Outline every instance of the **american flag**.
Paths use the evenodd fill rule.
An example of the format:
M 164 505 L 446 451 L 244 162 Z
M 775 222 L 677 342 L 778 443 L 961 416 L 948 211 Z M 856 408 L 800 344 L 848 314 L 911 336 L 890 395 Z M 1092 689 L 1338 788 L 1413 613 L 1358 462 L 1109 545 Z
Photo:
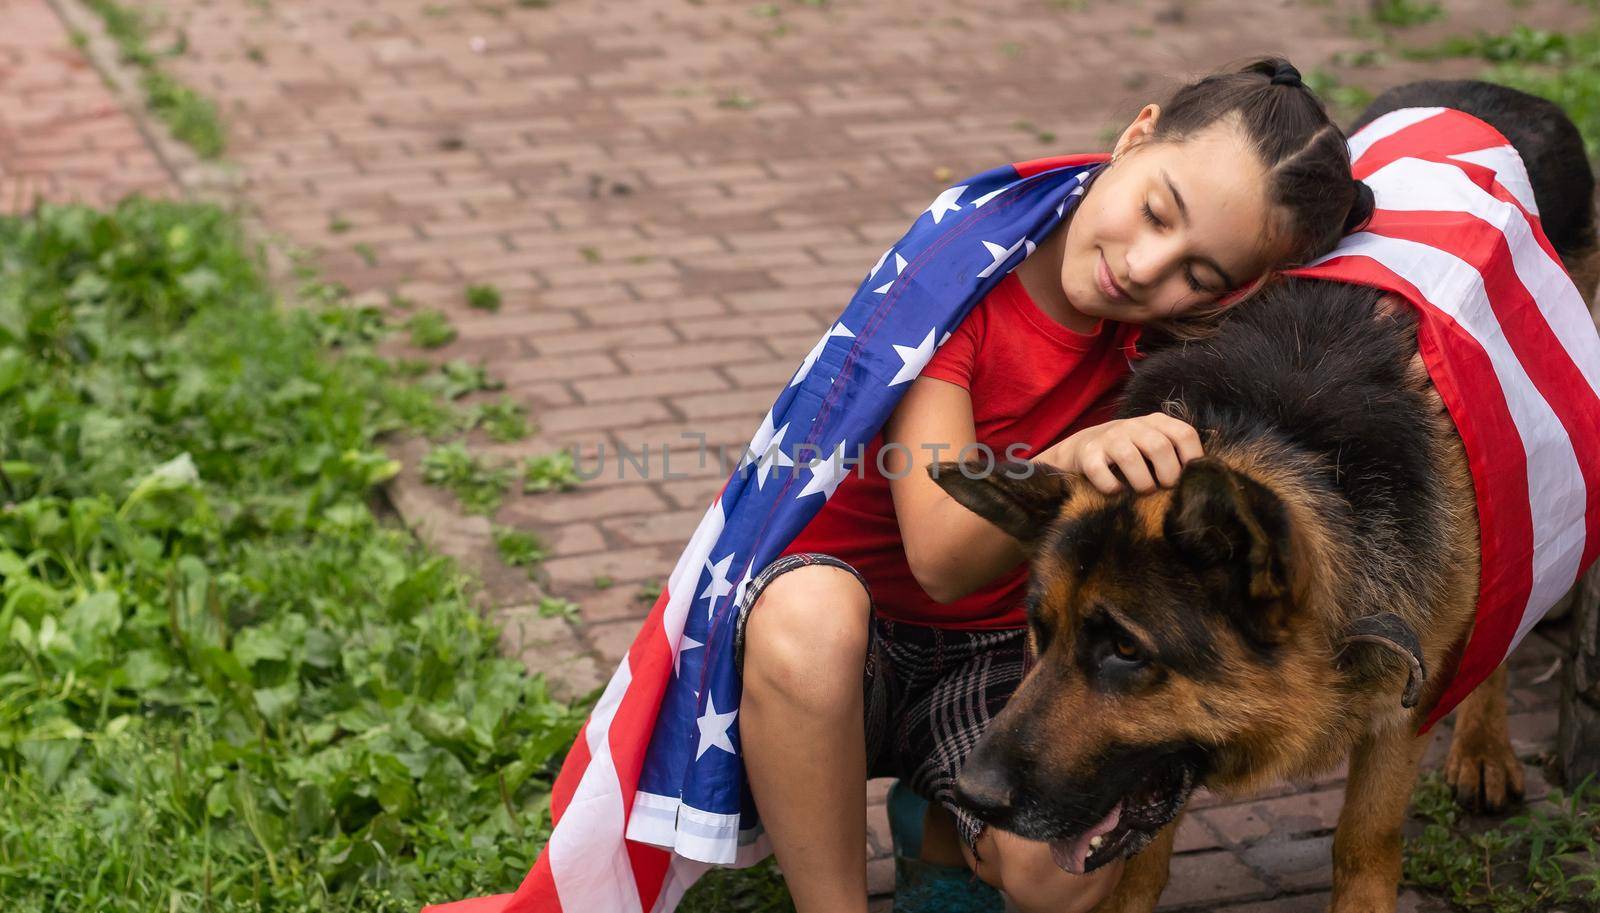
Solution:
M 1425 732 L 1486 679 L 1589 566 L 1600 547 L 1600 339 L 1583 300 L 1541 228 L 1532 187 L 1520 156 L 1503 135 L 1481 120 L 1450 108 L 1409 108 L 1379 117 L 1349 140 L 1354 169 L 1375 193 L 1376 213 L 1365 230 L 1347 237 L 1332 253 L 1295 274 L 1374 286 L 1402 296 L 1419 310 L 1419 346 L 1425 365 L 1462 437 L 1473 480 L 1481 533 L 1482 572 L 1475 625 L 1443 693 L 1422 727 Z
M 974 305 L 1026 257 L 1077 201 L 1106 155 L 1047 158 L 990 169 L 940 193 L 868 273 L 845 310 L 810 350 L 757 429 L 741 463 L 709 506 L 653 608 L 571 749 L 553 790 L 553 836 L 517 892 L 425 908 L 436 913 L 666 913 L 710 865 L 750 866 L 769 853 L 743 774 L 738 725 L 741 685 L 732 657 L 735 609 L 751 580 L 793 540 L 865 455 L 865 449 L 919 373 Z

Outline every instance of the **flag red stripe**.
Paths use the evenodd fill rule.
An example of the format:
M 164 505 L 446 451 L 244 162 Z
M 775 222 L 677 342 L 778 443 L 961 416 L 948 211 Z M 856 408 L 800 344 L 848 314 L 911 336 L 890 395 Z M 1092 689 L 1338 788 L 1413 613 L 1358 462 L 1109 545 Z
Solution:
M 634 671 L 633 681 L 612 723 L 609 735 L 613 760 L 618 775 L 625 820 L 630 817 L 645 756 L 673 666 L 673 651 L 662 626 L 670 593 L 665 586 L 629 651 L 629 661 Z M 672 856 L 665 849 L 626 841 L 643 911 L 652 909 Z
M 622 802 L 625 822 L 634 799 L 640 767 L 672 659 L 660 625 L 670 593 L 664 588 L 629 650 L 630 679 L 605 735 L 617 781 L 603 785 Z M 504 913 L 542 913 L 563 910 L 547 845 L 504 909 Z M 595 720 L 591 717 L 575 740 L 552 791 L 552 819 L 558 827 L 592 759 L 587 732 Z M 650 909 L 661 884 L 670 854 L 656 847 L 638 847 L 639 852 L 631 842 L 627 847 L 643 909 Z M 641 713 L 641 702 L 654 701 Z M 665 663 L 658 658 L 665 651 Z
M 1569 356 L 1515 270 L 1506 236 L 1495 226 L 1466 213 L 1385 212 L 1380 234 L 1427 243 L 1447 224 L 1452 232 L 1452 250 L 1494 249 L 1490 255 L 1469 258 L 1484 277 L 1490 303 L 1507 342 L 1540 395 L 1551 408 L 1570 441 L 1583 442 L 1594 428 L 1600 427 L 1600 402 L 1581 371 Z M 1587 492 L 1600 492 L 1600 454 L 1592 448 L 1577 446 L 1573 448 Z M 1585 516 L 1586 534 L 1582 563 L 1589 564 L 1600 541 L 1600 513 L 1590 509 Z M 1498 646 L 1497 655 L 1504 656 L 1510 651 L 1511 635 L 1502 643 L 1485 646 Z
M 1048 171 L 1066 167 L 1075 167 L 1087 164 L 1109 161 L 1110 155 L 1105 153 L 1063 155 L 1046 157 L 1012 164 L 1021 179 Z
M 1487 353 L 1470 333 L 1432 305 L 1424 308 L 1417 339 L 1424 362 L 1464 441 L 1477 499 L 1484 558 L 1478 595 L 1479 605 L 1511 605 L 1519 611 L 1515 617 L 1484 619 L 1473 629 L 1471 645 L 1484 636 L 1495 642 L 1509 642 L 1532 587 L 1531 565 L 1525 561 L 1502 562 L 1498 556 L 1527 554 L 1533 546 L 1526 454 Z M 1368 256 L 1338 257 L 1317 265 L 1311 276 L 1392 290 L 1417 303 L 1427 300 L 1414 285 Z M 1447 675 L 1451 683 L 1420 730 L 1425 732 L 1499 665 L 1498 656 L 1484 669 L 1484 653 L 1469 646 L 1454 669 L 1429 670 L 1429 676 Z
M 1401 129 L 1369 146 L 1352 167 L 1356 178 L 1364 178 L 1373 171 L 1400 158 L 1416 158 L 1446 160 L 1448 156 L 1509 144 L 1507 140 L 1486 123 L 1450 110 L 1446 110 Z M 1436 238 L 1433 246 L 1440 246 Z

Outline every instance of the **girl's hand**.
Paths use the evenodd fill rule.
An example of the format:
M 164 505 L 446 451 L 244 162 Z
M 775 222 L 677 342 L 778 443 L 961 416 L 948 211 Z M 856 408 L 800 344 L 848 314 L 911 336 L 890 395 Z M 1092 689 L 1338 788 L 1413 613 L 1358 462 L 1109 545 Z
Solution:
M 1139 417 L 1115 420 L 1082 430 L 1035 456 L 1033 460 L 1083 475 L 1101 492 L 1111 495 L 1122 489 L 1122 478 L 1138 493 L 1150 492 L 1159 484 L 1166 487 L 1176 484 L 1184 464 L 1203 455 L 1200 439 L 1195 429 L 1186 422 L 1162 413 L 1152 413 Z M 1120 480 L 1113 469 L 1121 473 Z

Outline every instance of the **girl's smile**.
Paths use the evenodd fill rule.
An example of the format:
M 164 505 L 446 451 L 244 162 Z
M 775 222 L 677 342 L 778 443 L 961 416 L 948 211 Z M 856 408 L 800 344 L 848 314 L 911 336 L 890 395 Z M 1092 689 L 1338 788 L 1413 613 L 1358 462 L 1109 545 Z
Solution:
M 1096 277 L 1100 290 L 1111 303 L 1119 303 L 1131 300 L 1131 296 L 1116 282 L 1110 270 L 1103 250 L 1098 250 L 1098 259 Z

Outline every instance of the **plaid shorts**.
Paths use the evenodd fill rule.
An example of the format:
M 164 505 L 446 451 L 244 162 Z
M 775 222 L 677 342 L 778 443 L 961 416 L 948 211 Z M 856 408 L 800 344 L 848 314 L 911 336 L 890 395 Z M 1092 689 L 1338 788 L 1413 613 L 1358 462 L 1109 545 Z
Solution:
M 954 814 L 960 838 L 973 850 L 984 825 L 955 801 L 954 783 L 961 766 L 986 727 L 1020 685 L 1028 663 L 1026 629 L 966 630 L 917 625 L 883 618 L 873 612 L 863 681 L 868 777 L 894 777 L 904 781 L 918 795 L 941 804 Z M 840 559 L 820 553 L 799 553 L 780 557 L 752 579 L 741 602 L 736 627 L 736 656 L 741 665 L 746 618 L 764 587 L 781 574 L 801 566 L 823 564 L 848 570 L 867 587 L 859 572 Z

